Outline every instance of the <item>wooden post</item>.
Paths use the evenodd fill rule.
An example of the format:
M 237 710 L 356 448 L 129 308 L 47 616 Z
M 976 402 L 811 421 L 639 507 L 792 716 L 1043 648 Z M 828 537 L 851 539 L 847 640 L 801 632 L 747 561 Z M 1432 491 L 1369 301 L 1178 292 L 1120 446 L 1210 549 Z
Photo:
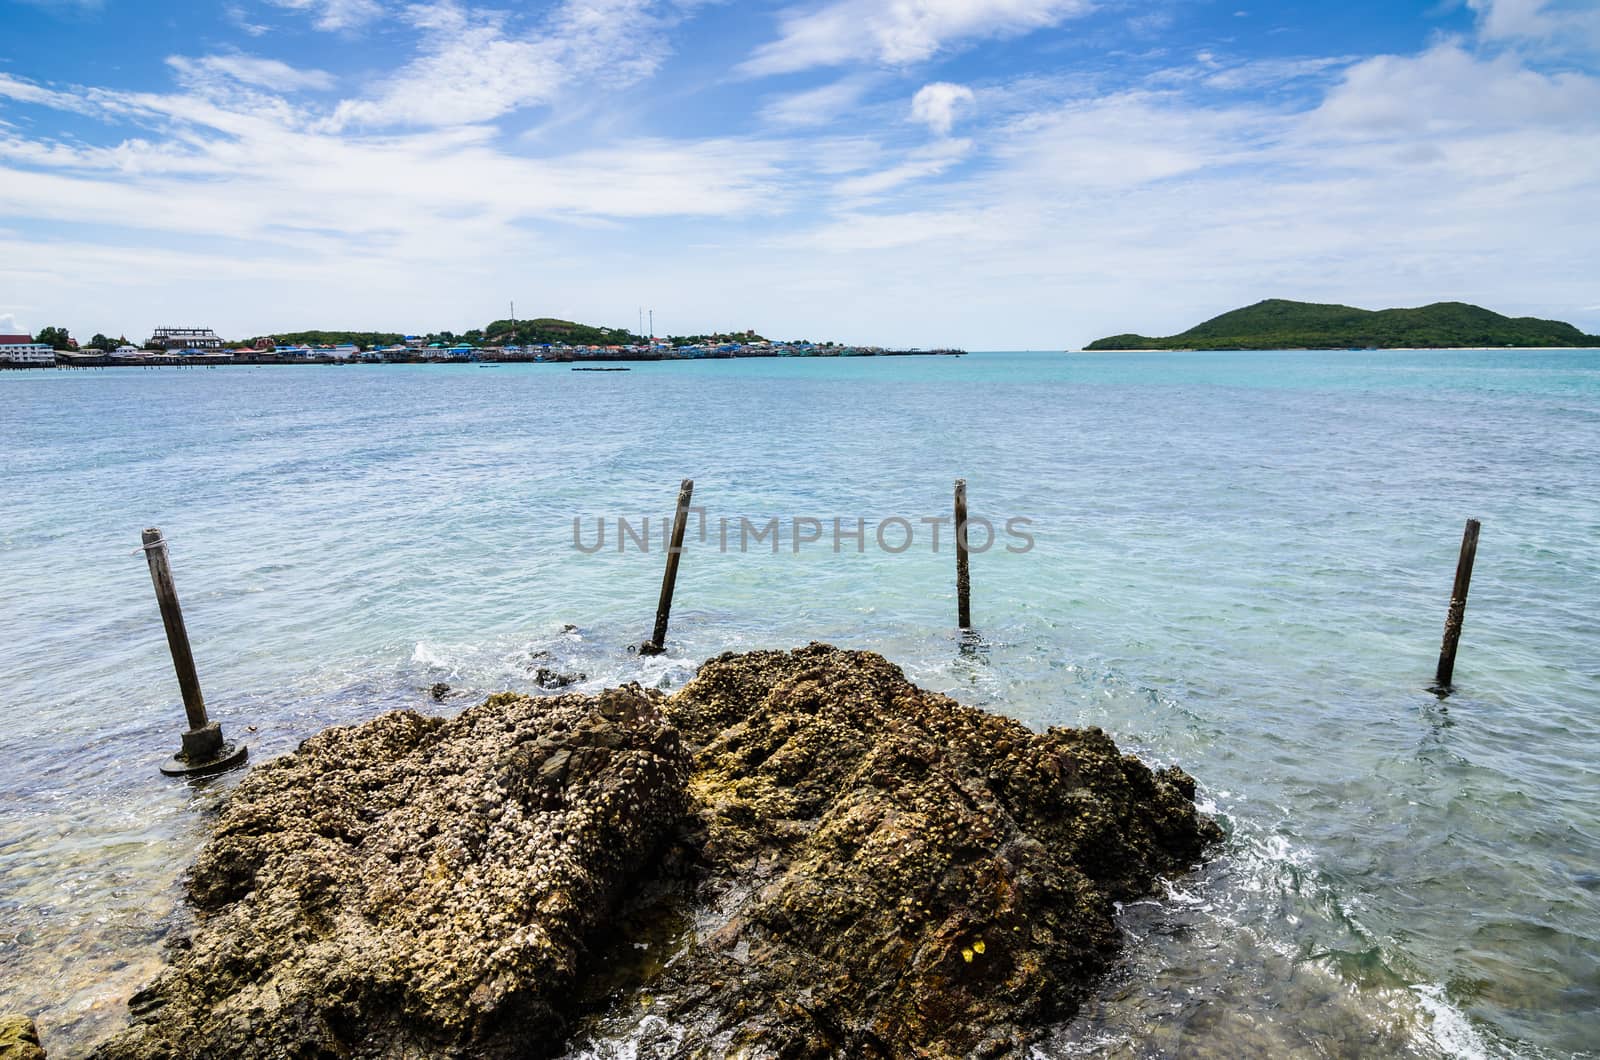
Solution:
M 1451 686 L 1459 639 L 1461 631 L 1481 524 L 1477 519 L 1469 519 L 1466 523 L 1436 673 L 1436 689 L 1447 692 Z
M 658 655 L 664 652 L 669 618 L 693 490 L 693 479 L 684 479 L 681 484 L 652 637 L 640 647 L 640 655 Z
M 166 543 L 159 528 L 143 530 L 142 541 L 162 617 L 171 656 L 182 694 L 189 727 L 183 735 L 181 752 L 160 768 L 167 775 L 186 775 L 219 771 L 242 763 L 247 755 L 247 747 L 225 743 L 219 724 L 209 721 L 171 571 Z
M 956 551 L 956 580 L 958 600 L 958 625 L 961 630 L 971 629 L 970 582 L 967 529 L 967 513 L 966 480 L 956 479 L 954 491 L 954 508 Z
M 142 540 L 164 625 L 169 648 L 182 694 L 191 731 L 204 729 L 209 722 L 170 566 L 166 543 L 159 529 L 150 528 L 143 531 Z

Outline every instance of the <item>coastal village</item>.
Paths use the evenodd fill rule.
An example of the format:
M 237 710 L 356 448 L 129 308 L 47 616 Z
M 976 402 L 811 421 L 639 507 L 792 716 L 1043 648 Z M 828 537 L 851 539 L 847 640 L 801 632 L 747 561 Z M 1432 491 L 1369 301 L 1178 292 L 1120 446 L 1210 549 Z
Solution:
M 767 357 L 840 357 L 928 355 L 962 355 L 962 349 L 890 349 L 881 347 L 769 340 L 752 332 L 692 339 L 630 336 L 613 343 L 554 342 L 544 343 L 441 341 L 432 336 L 403 336 L 394 342 L 363 344 L 352 341 L 316 344 L 263 337 L 244 344 L 228 344 L 211 329 L 196 327 L 161 327 L 141 345 L 103 339 L 82 348 L 61 329 L 47 328 L 37 336 L 25 334 L 0 335 L 0 368 L 22 368 L 140 366 L 403 363 L 541 363 L 620 362 Z M 574 331 L 595 331 L 573 325 Z

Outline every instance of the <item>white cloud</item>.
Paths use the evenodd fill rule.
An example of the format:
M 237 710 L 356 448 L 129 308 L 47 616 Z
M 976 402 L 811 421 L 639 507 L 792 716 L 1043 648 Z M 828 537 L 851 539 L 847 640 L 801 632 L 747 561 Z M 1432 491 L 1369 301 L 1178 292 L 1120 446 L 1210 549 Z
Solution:
M 941 136 L 948 136 L 956 119 L 958 110 L 973 105 L 975 98 L 973 91 L 966 86 L 945 82 L 934 82 L 923 86 L 913 97 L 911 109 L 911 120 L 927 125 L 931 131 Z
M 1153 93 L 1133 92 L 1072 102 L 1014 120 L 994 152 L 1018 195 L 1031 193 L 1079 197 L 1118 191 L 1216 168 L 1249 162 L 1279 128 L 1279 117 L 1250 107 L 1206 108 L 1184 105 L 1179 97 Z
M 166 62 L 181 73 L 197 74 L 228 79 L 244 84 L 284 92 L 293 92 L 307 89 L 326 90 L 333 87 L 335 79 L 329 72 L 315 69 L 295 67 L 281 61 L 241 54 L 208 55 L 193 59 L 180 56 L 169 57 Z
M 770 101 L 762 108 L 760 116 L 766 124 L 787 128 L 805 128 L 828 124 L 855 106 L 871 85 L 871 79 L 852 75 L 810 90 L 780 96 Z
M 1447 41 L 1417 56 L 1379 56 L 1351 66 L 1312 117 L 1312 126 L 1322 131 L 1374 136 L 1548 128 L 1554 130 L 1595 126 L 1600 110 L 1600 79 L 1575 73 L 1542 74 L 1527 67 L 1512 54 L 1486 59 L 1475 57 L 1458 44 Z
M 1481 34 L 1487 38 L 1535 37 L 1544 35 L 1552 30 L 1551 18 L 1545 11 L 1545 0 L 1468 0 L 1468 6 L 1478 14 Z
M 384 14 L 383 5 L 376 0 L 270 0 L 277 6 L 291 10 L 312 12 L 315 16 L 314 24 L 317 28 L 330 31 L 348 30 L 375 20 Z
M 1559 50 L 1600 47 L 1600 9 L 1589 0 L 1570 0 L 1564 3 L 1559 0 L 1467 0 L 1468 6 L 1478 15 L 1478 34 L 1486 40 L 1534 42 L 1552 46 Z
M 1279 87 L 1314 78 L 1330 78 L 1341 68 L 1353 64 L 1360 57 L 1344 56 L 1294 59 L 1273 59 L 1238 62 L 1217 70 L 1215 62 L 1206 64 L 1198 72 L 1200 81 L 1208 87 L 1229 91 L 1254 90 Z
M 228 4 L 224 9 L 224 13 L 228 20 L 249 36 L 254 37 L 260 37 L 270 32 L 271 27 L 264 24 L 252 21 L 247 11 L 240 4 Z
M 450 0 L 408 8 L 405 17 L 423 36 L 422 54 L 381 85 L 369 98 L 346 101 L 336 110 L 329 127 L 444 126 L 489 121 L 518 109 L 550 103 L 568 86 L 603 76 L 606 87 L 622 87 L 652 73 L 664 55 L 659 33 L 670 17 L 669 7 L 656 0 L 565 0 L 538 29 L 520 34 L 510 27 L 507 12 L 469 10 Z
M 973 145 L 970 140 L 945 139 L 928 146 L 911 151 L 904 162 L 876 172 L 853 177 L 839 182 L 833 189 L 838 196 L 847 199 L 861 199 L 880 195 L 910 182 L 940 175 L 970 155 Z
M 829 0 L 818 6 L 789 8 L 780 15 L 780 38 L 761 46 L 741 68 L 753 74 L 784 73 L 860 60 L 902 65 L 927 60 L 953 44 L 974 39 L 1015 36 L 1057 24 L 1092 10 L 1091 0 Z
M 920 255 L 936 249 L 942 244 L 970 246 L 970 241 L 984 238 L 991 232 L 981 211 L 903 210 L 890 214 L 863 212 L 853 207 L 829 222 L 804 234 L 786 237 L 778 242 L 781 247 L 809 256 L 820 252 L 848 257 L 859 253 L 893 251 L 915 247 Z
M 71 93 L 62 92 L 0 72 L 0 97 L 12 99 L 22 103 L 39 104 L 62 110 L 83 111 L 87 109 L 87 104 Z
M 24 330 L 11 313 L 2 313 L 0 317 L 0 334 L 10 335 L 25 334 L 33 334 Z

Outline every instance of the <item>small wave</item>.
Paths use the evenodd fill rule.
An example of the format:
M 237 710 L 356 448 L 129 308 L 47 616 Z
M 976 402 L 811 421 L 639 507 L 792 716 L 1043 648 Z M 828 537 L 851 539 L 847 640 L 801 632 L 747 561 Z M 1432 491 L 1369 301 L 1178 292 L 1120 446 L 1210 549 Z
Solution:
M 1422 1010 L 1430 1018 L 1418 1029 L 1425 1035 L 1427 1042 L 1444 1055 L 1465 1060 L 1489 1060 L 1493 1056 L 1505 1056 L 1503 1052 L 1492 1052 L 1465 1014 L 1448 1000 L 1442 986 L 1430 983 L 1413 985 L 1412 989 Z
M 422 667 L 454 673 L 456 668 L 451 650 L 442 646 L 420 641 L 416 643 L 410 662 Z

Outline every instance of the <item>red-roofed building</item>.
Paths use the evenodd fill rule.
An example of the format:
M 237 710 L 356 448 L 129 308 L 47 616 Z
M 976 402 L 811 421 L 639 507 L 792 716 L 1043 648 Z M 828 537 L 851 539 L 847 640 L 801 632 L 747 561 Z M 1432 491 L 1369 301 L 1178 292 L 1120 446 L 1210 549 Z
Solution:
M 51 367 L 55 366 L 55 353 L 51 345 L 34 342 L 31 335 L 0 335 L 0 368 Z

